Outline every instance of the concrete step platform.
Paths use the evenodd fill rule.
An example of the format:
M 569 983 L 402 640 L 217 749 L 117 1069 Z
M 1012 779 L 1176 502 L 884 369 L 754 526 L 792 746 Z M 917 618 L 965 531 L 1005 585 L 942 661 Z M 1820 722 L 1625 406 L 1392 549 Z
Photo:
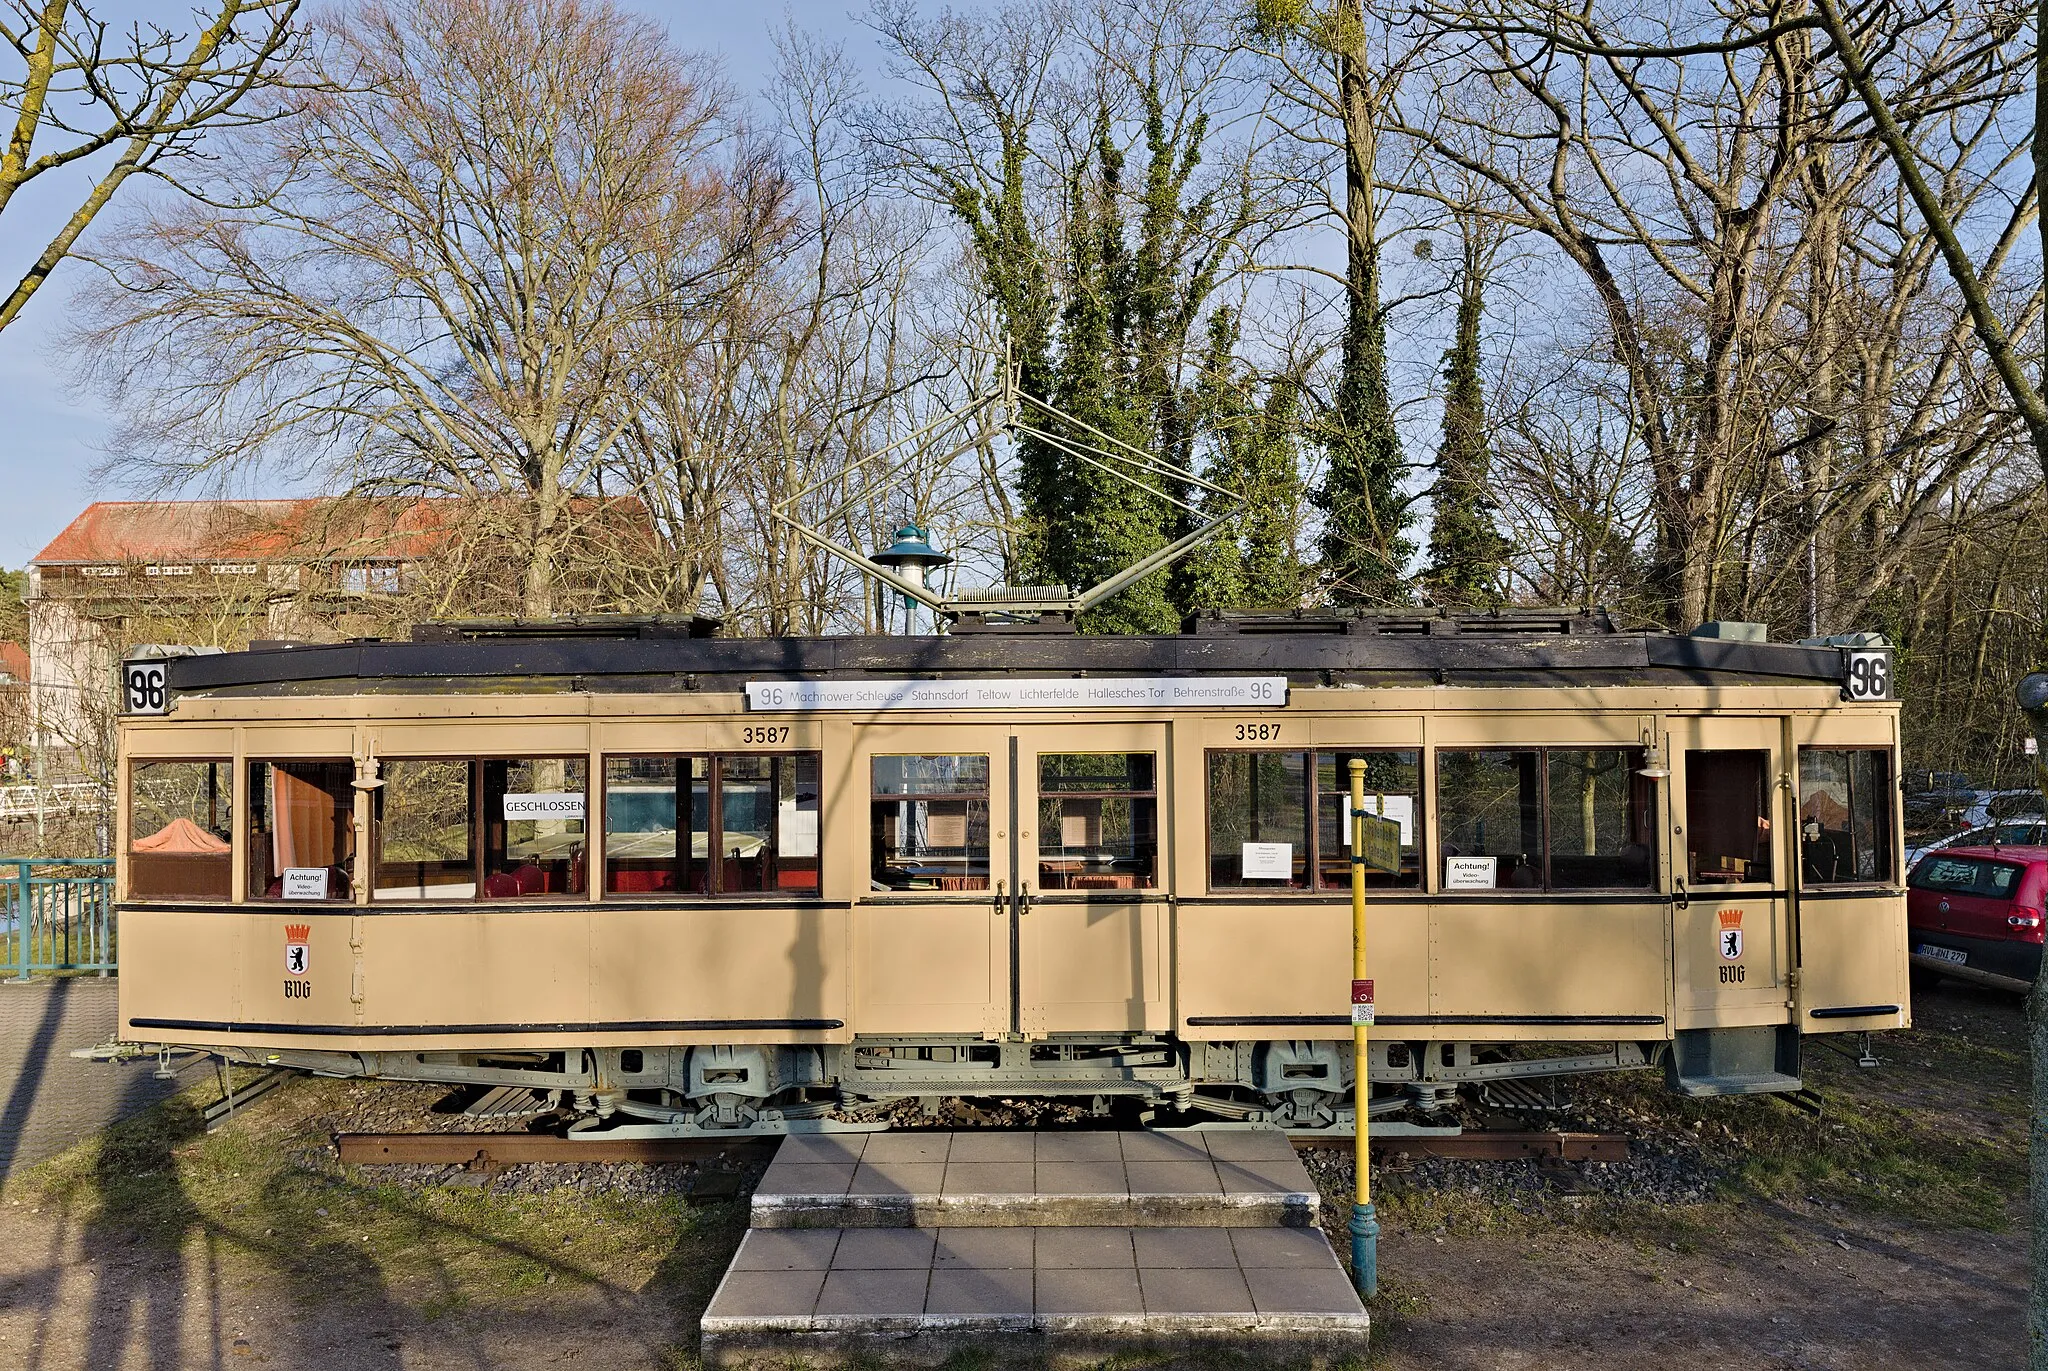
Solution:
M 1164 1226 L 1205 1227 L 1309 1226 L 1314 1222 L 1318 1195 L 1285 1135 L 1271 1129 L 1178 1132 L 984 1132 L 912 1131 L 866 1134 L 794 1135 L 785 1140 L 754 1194 L 750 1224 L 757 1229 L 898 1227 Z
M 1007 1226 L 1003 1227 L 758 1229 L 750 1230 L 702 1320 L 703 1356 L 708 1365 L 784 1364 L 797 1355 L 820 1365 L 885 1354 L 891 1363 L 934 1364 L 971 1347 L 1032 1359 L 1096 1361 L 1143 1345 L 1206 1346 L 1299 1358 L 1364 1354 L 1369 1318 L 1321 1232 L 1296 1227 Z

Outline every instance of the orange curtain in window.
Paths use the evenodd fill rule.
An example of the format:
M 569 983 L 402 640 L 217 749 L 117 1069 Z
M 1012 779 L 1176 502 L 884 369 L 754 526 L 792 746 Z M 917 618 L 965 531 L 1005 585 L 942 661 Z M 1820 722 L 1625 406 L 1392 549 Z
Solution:
M 172 854 L 221 854 L 231 850 L 228 843 L 200 828 L 189 819 L 179 817 L 154 834 L 131 842 L 131 851 L 143 853 Z
M 335 800 L 322 786 L 291 774 L 284 766 L 272 769 L 274 807 L 272 845 L 276 873 L 295 867 L 328 867 L 334 865 Z

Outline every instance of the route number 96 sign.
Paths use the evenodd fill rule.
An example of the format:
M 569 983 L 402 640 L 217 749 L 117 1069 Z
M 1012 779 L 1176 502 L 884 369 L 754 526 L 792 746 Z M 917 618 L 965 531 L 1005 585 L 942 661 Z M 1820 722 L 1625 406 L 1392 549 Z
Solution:
M 124 663 L 122 669 L 124 704 L 124 711 L 131 714 L 165 714 L 167 709 L 166 662 L 160 661 L 132 661 Z
M 1844 696 L 1850 700 L 1883 700 L 1892 698 L 1893 682 L 1891 656 L 1885 651 L 1849 651 Z

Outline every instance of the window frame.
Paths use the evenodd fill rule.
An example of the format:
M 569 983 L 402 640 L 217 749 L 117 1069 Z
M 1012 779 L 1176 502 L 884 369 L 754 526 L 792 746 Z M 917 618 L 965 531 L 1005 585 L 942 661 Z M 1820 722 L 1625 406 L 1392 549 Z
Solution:
M 452 755 L 386 755 L 379 757 L 378 786 L 371 804 L 368 902 L 377 907 L 400 909 L 440 903 L 516 906 L 551 899 L 587 903 L 590 883 L 590 847 L 592 838 L 590 757 L 587 753 L 512 754 L 496 752 L 488 754 Z M 530 763 L 545 761 L 580 763 L 585 765 L 583 835 L 584 891 L 493 897 L 486 894 L 489 843 L 484 767 L 491 762 Z M 424 894 L 414 899 L 378 899 L 376 893 L 384 865 L 385 805 L 389 789 L 387 769 L 393 764 L 448 763 L 467 765 L 468 825 L 473 892 L 468 896 L 439 896 Z
M 1424 893 L 1428 889 L 1426 825 L 1432 812 L 1427 793 L 1430 773 L 1428 751 L 1421 743 L 1358 745 L 1315 745 L 1303 747 L 1213 747 L 1202 750 L 1204 890 L 1216 895 L 1262 895 L 1330 897 L 1348 893 L 1350 885 L 1321 885 L 1320 829 L 1323 792 L 1319 785 L 1320 759 L 1326 754 L 1334 758 L 1368 755 L 1411 754 L 1416 771 L 1414 828 L 1416 860 L 1414 884 L 1401 884 L 1398 872 L 1394 883 L 1370 887 L 1380 893 Z M 1211 819 L 1214 803 L 1212 757 L 1224 755 L 1267 755 L 1292 754 L 1304 757 L 1304 829 L 1304 883 L 1219 885 L 1215 880 L 1216 864 Z M 1348 785 L 1340 785 L 1333 793 L 1348 796 Z
M 1164 889 L 1161 851 L 1163 844 L 1159 819 L 1161 758 L 1159 749 L 1110 748 L 1084 751 L 1070 750 L 1033 753 L 1035 777 L 1033 785 L 1039 811 L 1034 853 L 1039 893 L 1086 898 L 1128 898 L 1134 895 L 1157 894 Z M 1124 800 L 1132 802 L 1134 819 L 1139 801 L 1151 802 L 1150 848 L 1145 882 L 1128 887 L 1051 886 L 1046 883 L 1046 863 L 1053 854 L 1066 852 L 1064 843 L 1049 851 L 1046 845 L 1045 804 L 1067 800 Z M 1150 760 L 1150 785 L 1143 789 L 1046 789 L 1044 762 L 1048 757 L 1102 756 L 1144 757 Z M 1063 882 L 1091 873 L 1061 872 Z
M 603 861 L 598 893 L 599 902 L 614 900 L 703 901 L 821 899 L 824 891 L 825 865 L 823 753 L 821 748 L 772 751 L 742 749 L 603 753 L 597 783 L 597 810 L 603 844 Z M 780 770 L 774 763 L 795 762 L 804 757 L 816 759 L 819 777 L 817 877 L 810 889 L 723 890 L 724 862 L 720 856 L 724 826 L 722 760 L 729 758 L 768 758 L 771 762 L 769 786 L 772 792 L 779 783 Z M 693 778 L 682 764 L 700 758 L 707 761 L 706 888 L 701 891 L 681 888 L 665 891 L 612 891 L 611 884 L 613 858 L 609 823 L 610 765 L 615 761 L 643 759 L 677 761 L 676 788 L 677 850 L 670 867 L 684 874 L 695 857 L 684 850 L 690 831 L 682 824 Z M 779 791 L 774 796 L 769 844 L 777 868 L 782 860 Z
M 1848 744 L 1802 743 L 1797 747 L 1794 799 L 1796 869 L 1801 888 L 1821 889 L 1903 887 L 1908 874 L 1901 871 L 1903 856 L 1897 836 L 1897 826 L 1903 807 L 1898 801 L 1900 783 L 1894 748 L 1886 744 Z M 1875 792 L 1879 809 L 1872 831 L 1877 835 L 1883 870 L 1874 877 L 1855 876 L 1832 880 L 1808 879 L 1804 831 L 1806 754 L 1810 752 L 1873 753 L 1883 760 L 1885 775 L 1876 782 Z M 1852 867 L 1854 863 L 1854 820 L 1857 792 L 1852 765 L 1848 781 Z
M 868 881 L 870 894 L 985 901 L 998 884 L 995 843 L 998 753 L 993 749 L 962 751 L 890 749 L 856 754 L 865 763 L 869 838 Z M 980 758 L 984 765 L 983 785 L 978 795 L 984 806 L 987 838 L 985 852 L 986 870 L 980 887 L 943 888 L 897 887 L 882 884 L 881 873 L 888 868 L 885 862 L 876 861 L 880 853 L 874 839 L 874 806 L 881 802 L 969 800 L 977 799 L 977 791 L 913 791 L 885 794 L 876 791 L 875 763 L 887 758 L 931 758 L 935 757 Z M 963 860 L 963 879 L 970 879 L 971 855 Z
M 1440 798 L 1443 781 L 1443 758 L 1448 754 L 1487 753 L 1532 754 L 1536 760 L 1537 823 L 1540 840 L 1540 883 L 1533 886 L 1503 886 L 1496 868 L 1496 884 L 1488 889 L 1453 889 L 1444 887 L 1442 871 L 1448 839 L 1442 829 L 1433 829 L 1436 859 L 1434 875 L 1436 894 L 1453 898 L 1487 898 L 1505 895 L 1513 898 L 1639 895 L 1652 899 L 1662 895 L 1660 827 L 1654 780 L 1640 775 L 1646 753 L 1641 744 L 1621 744 L 1606 740 L 1593 742 L 1475 743 L 1432 747 L 1428 775 L 1430 789 Z M 1551 753 L 1620 753 L 1624 759 L 1623 774 L 1628 784 L 1627 805 L 1632 818 L 1640 800 L 1646 810 L 1640 830 L 1647 850 L 1647 879 L 1639 885 L 1557 885 L 1553 870 L 1553 831 L 1551 795 Z M 1436 822 L 1440 824 L 1448 807 L 1440 802 L 1435 807 Z
M 241 864 L 245 882 L 245 901 L 253 903 L 305 906 L 349 905 L 354 903 L 355 862 L 361 842 L 354 830 L 355 762 L 351 757 L 284 757 L 244 755 L 245 779 L 248 787 L 242 831 L 244 850 Z M 274 793 L 274 785 L 258 785 L 255 773 L 257 768 L 292 765 L 344 767 L 349 774 L 348 794 L 342 811 L 346 818 L 349 849 L 346 862 L 333 863 L 328 869 L 344 872 L 344 890 L 335 894 L 330 882 L 330 894 L 321 900 L 293 900 L 282 894 L 272 896 L 257 888 L 254 866 L 259 831 L 256 826 L 258 805 L 266 793 Z M 273 873 L 274 878 L 282 882 L 283 868 Z
M 122 821 L 126 834 L 119 857 L 124 868 L 123 899 L 140 903 L 232 902 L 237 864 L 237 849 L 245 835 L 246 823 L 239 804 L 234 756 L 178 756 L 129 757 L 122 772 Z M 226 778 L 225 805 L 228 852 L 220 854 L 191 854 L 225 862 L 226 878 L 222 892 L 216 895 L 162 894 L 140 895 L 135 892 L 135 813 L 136 773 L 140 768 L 158 765 L 193 765 L 214 767 Z M 145 860 L 158 854 L 141 853 Z M 219 831 L 207 829 L 217 838 Z

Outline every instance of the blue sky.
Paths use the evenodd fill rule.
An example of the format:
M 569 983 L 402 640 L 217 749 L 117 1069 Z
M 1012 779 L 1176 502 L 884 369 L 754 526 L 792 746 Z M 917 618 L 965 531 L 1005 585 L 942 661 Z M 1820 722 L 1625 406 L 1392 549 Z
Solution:
M 0 567 L 18 568 L 49 542 L 78 511 L 95 499 L 120 499 L 128 492 L 96 486 L 90 478 L 109 425 L 93 397 L 74 394 L 54 355 L 54 337 L 63 323 L 77 267 L 70 264 L 57 273 L 13 326 L 0 332 L 0 520 Z M 709 3 L 699 0 L 629 0 L 629 6 L 664 21 L 679 46 L 718 53 L 732 82 L 750 95 L 759 91 L 774 60 L 768 32 L 787 13 L 811 29 L 844 39 L 850 51 L 865 61 L 873 51 L 871 38 L 854 19 L 846 0 L 796 0 L 786 6 Z M 17 195 L 0 221 L 0 271 L 10 286 L 80 199 L 83 177 L 43 178 Z

